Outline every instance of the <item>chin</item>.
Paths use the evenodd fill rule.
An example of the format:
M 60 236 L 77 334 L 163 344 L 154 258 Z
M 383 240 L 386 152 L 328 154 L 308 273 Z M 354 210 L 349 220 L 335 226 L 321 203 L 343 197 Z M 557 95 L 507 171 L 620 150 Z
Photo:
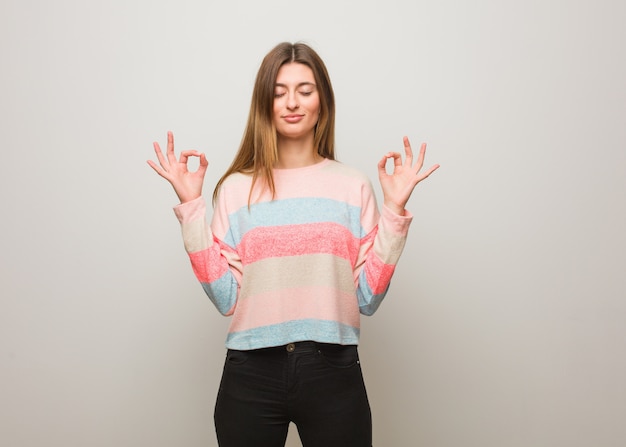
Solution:
M 282 131 L 277 129 L 277 134 L 279 137 L 291 139 L 302 139 L 314 134 L 313 130 L 301 131 L 291 130 L 293 131 Z

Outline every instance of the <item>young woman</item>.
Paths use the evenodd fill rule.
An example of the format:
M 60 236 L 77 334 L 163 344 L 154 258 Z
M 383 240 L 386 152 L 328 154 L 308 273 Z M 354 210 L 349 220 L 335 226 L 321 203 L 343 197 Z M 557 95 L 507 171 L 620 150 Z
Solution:
M 372 443 L 371 415 L 357 352 L 360 314 L 373 315 L 385 295 L 413 218 L 404 208 L 415 186 L 438 168 L 438 164 L 421 173 L 425 152 L 424 143 L 415 162 L 408 138 L 404 138 L 405 161 L 398 152 L 387 152 L 377 164 L 384 200 L 382 210 L 378 210 L 370 182 L 363 174 L 334 160 L 334 95 L 326 67 L 314 50 L 303 44 L 281 43 L 269 52 L 262 62 L 255 83 L 249 117 L 240 148 L 213 192 L 214 213 L 210 226 L 206 221 L 205 201 L 200 193 L 208 163 L 204 153 L 184 150 L 176 160 L 172 132 L 168 133 L 166 154 L 154 143 L 158 163 L 147 161 L 156 172 L 171 183 L 181 203 L 174 209 L 182 227 L 184 243 L 197 278 L 221 314 L 233 317 L 226 340 L 227 354 L 215 410 L 215 425 L 220 447 L 284 447 L 289 422 L 295 423 L 304 447 L 370 447 Z M 199 168 L 193 173 L 187 169 L 188 158 L 199 157 Z M 394 160 L 391 174 L 385 169 L 388 159 Z

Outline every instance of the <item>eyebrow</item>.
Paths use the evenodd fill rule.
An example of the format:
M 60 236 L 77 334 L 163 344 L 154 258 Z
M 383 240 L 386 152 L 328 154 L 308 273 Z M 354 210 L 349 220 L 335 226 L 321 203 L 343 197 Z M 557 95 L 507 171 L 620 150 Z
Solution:
M 296 85 L 298 86 L 295 87 L 308 86 L 316 86 L 316 84 L 312 82 L 302 82 Z M 282 83 L 277 83 L 276 82 L 275 87 L 287 87 L 287 85 Z

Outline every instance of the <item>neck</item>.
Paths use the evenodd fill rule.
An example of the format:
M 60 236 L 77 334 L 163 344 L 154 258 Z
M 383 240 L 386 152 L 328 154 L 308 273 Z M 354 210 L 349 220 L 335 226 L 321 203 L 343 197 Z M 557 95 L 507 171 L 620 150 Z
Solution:
M 287 139 L 279 136 L 277 141 L 278 149 L 278 161 L 275 168 L 282 169 L 299 168 L 315 164 L 321 161 L 323 157 L 317 153 L 313 145 L 313 134 L 301 139 Z

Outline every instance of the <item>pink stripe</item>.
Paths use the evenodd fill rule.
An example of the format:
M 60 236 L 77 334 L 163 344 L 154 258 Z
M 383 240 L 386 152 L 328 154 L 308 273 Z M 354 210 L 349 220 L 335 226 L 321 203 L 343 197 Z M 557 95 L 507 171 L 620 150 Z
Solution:
M 357 300 L 353 294 L 342 294 L 331 289 L 322 289 L 317 288 L 282 290 L 278 292 L 271 292 L 239 300 L 228 332 L 237 332 L 294 320 L 313 319 L 332 321 L 355 327 L 359 327 L 360 318 Z
M 210 283 L 220 278 L 229 268 L 227 260 L 221 255 L 220 248 L 227 248 L 226 244 L 221 247 L 218 240 L 214 240 L 212 246 L 204 250 L 192 253 L 189 254 L 193 270 L 197 278 L 201 282 Z
M 376 295 L 384 292 L 388 285 L 394 272 L 395 265 L 385 264 L 371 251 L 365 266 L 365 272 L 368 280 L 368 284 L 372 290 L 372 293 Z
M 238 251 L 241 255 L 243 262 L 247 264 L 269 258 L 304 255 L 309 254 L 331 254 L 343 258 L 349 257 L 352 266 L 358 254 L 360 240 L 356 238 L 343 226 L 339 224 L 327 222 L 323 223 L 262 227 L 256 228 L 246 233 L 238 247 Z

